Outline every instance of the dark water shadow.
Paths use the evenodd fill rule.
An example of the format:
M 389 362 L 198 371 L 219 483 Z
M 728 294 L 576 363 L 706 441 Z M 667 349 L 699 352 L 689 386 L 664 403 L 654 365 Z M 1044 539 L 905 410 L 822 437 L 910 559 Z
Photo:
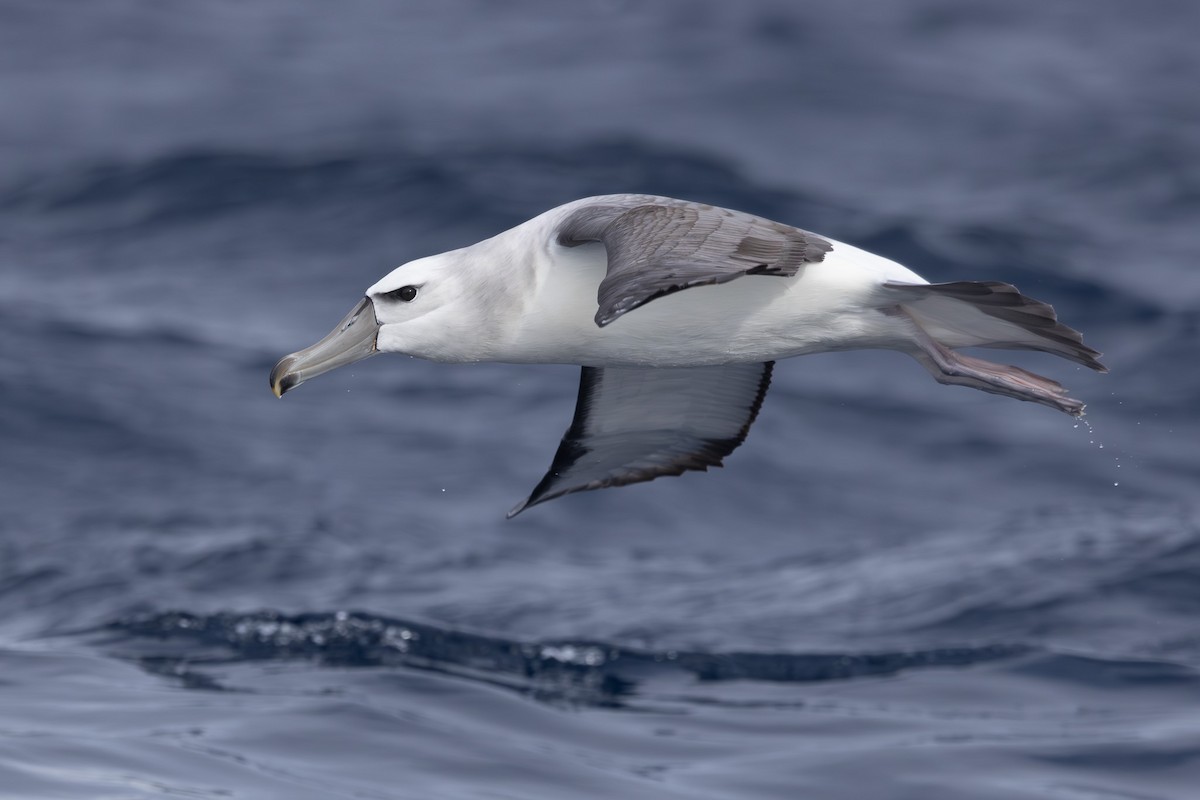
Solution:
M 966 667 L 1018 658 L 1038 651 L 1020 643 L 872 653 L 786 653 L 666 651 L 640 650 L 597 641 L 567 640 L 527 642 L 465 632 L 358 612 L 318 613 L 287 615 L 269 611 L 204 615 L 173 611 L 122 619 L 86 633 L 96 644 L 152 673 L 176 679 L 186 688 L 217 690 L 227 689 L 204 668 L 239 662 L 274 660 L 305 660 L 336 668 L 397 667 L 437 672 L 505 687 L 543 702 L 622 708 L 648 680 L 664 678 L 704 682 L 741 681 L 808 683 L 895 675 L 909 670 Z

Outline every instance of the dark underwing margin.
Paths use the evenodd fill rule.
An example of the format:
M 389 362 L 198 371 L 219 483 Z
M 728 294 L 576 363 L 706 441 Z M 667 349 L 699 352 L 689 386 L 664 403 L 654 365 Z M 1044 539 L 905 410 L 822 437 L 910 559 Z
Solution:
M 508 513 L 509 519 L 530 506 L 570 493 L 629 484 L 716 466 L 744 441 L 770 386 L 773 362 L 680 368 L 605 368 L 583 367 L 574 419 L 559 446 L 550 469 L 528 497 Z
M 613 196 L 575 210 L 560 225 L 556 242 L 567 248 L 598 241 L 605 245 L 608 261 L 607 273 L 599 288 L 596 322 L 601 328 L 626 313 L 657 298 L 694 286 L 724 283 L 746 275 L 793 276 L 806 264 L 820 262 L 833 247 L 828 241 L 803 230 L 731 210 L 678 200 L 645 196 Z

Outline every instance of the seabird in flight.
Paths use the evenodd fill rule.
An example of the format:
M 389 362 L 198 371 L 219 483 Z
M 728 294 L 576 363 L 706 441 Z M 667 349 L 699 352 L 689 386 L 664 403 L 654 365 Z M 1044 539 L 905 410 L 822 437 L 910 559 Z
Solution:
M 866 348 L 898 350 L 915 358 L 939 383 L 960 385 L 1041 404 L 1080 417 L 1085 407 L 1056 382 L 1014 366 L 1001 365 L 955 352 L 965 346 L 1047 351 L 1101 372 L 1107 371 L 1076 331 L 1058 322 L 1052 307 L 1004 283 L 967 281 L 931 284 L 899 263 L 794 227 L 719 207 L 656 196 L 622 194 L 585 198 L 556 208 L 473 246 L 408 262 L 382 278 L 325 339 L 278 362 L 269 379 L 277 397 L 314 376 L 381 352 L 396 352 L 436 361 L 576 364 L 583 366 L 575 414 L 544 479 L 508 516 L 567 493 L 623 485 L 715 466 L 743 442 L 766 394 L 774 360 L 818 352 Z

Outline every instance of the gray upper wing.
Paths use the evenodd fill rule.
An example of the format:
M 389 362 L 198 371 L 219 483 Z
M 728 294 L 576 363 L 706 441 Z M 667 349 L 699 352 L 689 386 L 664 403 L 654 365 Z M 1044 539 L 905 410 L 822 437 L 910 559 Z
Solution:
M 719 207 L 651 196 L 621 195 L 602 198 L 571 211 L 558 226 L 557 242 L 568 247 L 598 241 L 605 245 L 608 261 L 607 274 L 599 286 L 596 322 L 601 328 L 625 313 L 662 296 L 694 286 L 723 283 L 745 275 L 793 276 L 804 264 L 820 262 L 833 245 L 813 234 L 790 226 Z
M 657 477 L 716 466 L 744 440 L 769 387 L 773 362 L 678 368 L 583 368 L 574 419 L 559 447 L 548 472 L 527 499 L 508 513 L 510 518 L 530 506 L 569 493 L 652 480 Z

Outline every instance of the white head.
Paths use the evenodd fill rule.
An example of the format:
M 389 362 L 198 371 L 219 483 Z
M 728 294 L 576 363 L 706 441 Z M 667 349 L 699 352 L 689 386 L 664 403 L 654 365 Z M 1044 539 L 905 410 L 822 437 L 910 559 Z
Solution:
M 462 250 L 415 260 L 394 270 L 368 289 L 365 295 L 372 303 L 379 327 L 376 339 L 376 351 L 401 353 L 439 361 L 473 360 L 468 353 L 477 347 L 476 341 L 484 332 L 479 330 L 478 294 L 471 289 L 474 270 Z
M 480 264 L 477 256 L 467 249 L 422 258 L 400 266 L 368 289 L 366 295 L 330 334 L 314 345 L 283 358 L 271 372 L 271 385 L 277 396 L 315 376 L 381 352 L 396 352 L 438 361 L 462 362 L 483 360 L 493 354 L 505 317 L 497 312 L 514 296 L 511 287 L 506 287 L 489 264 Z

